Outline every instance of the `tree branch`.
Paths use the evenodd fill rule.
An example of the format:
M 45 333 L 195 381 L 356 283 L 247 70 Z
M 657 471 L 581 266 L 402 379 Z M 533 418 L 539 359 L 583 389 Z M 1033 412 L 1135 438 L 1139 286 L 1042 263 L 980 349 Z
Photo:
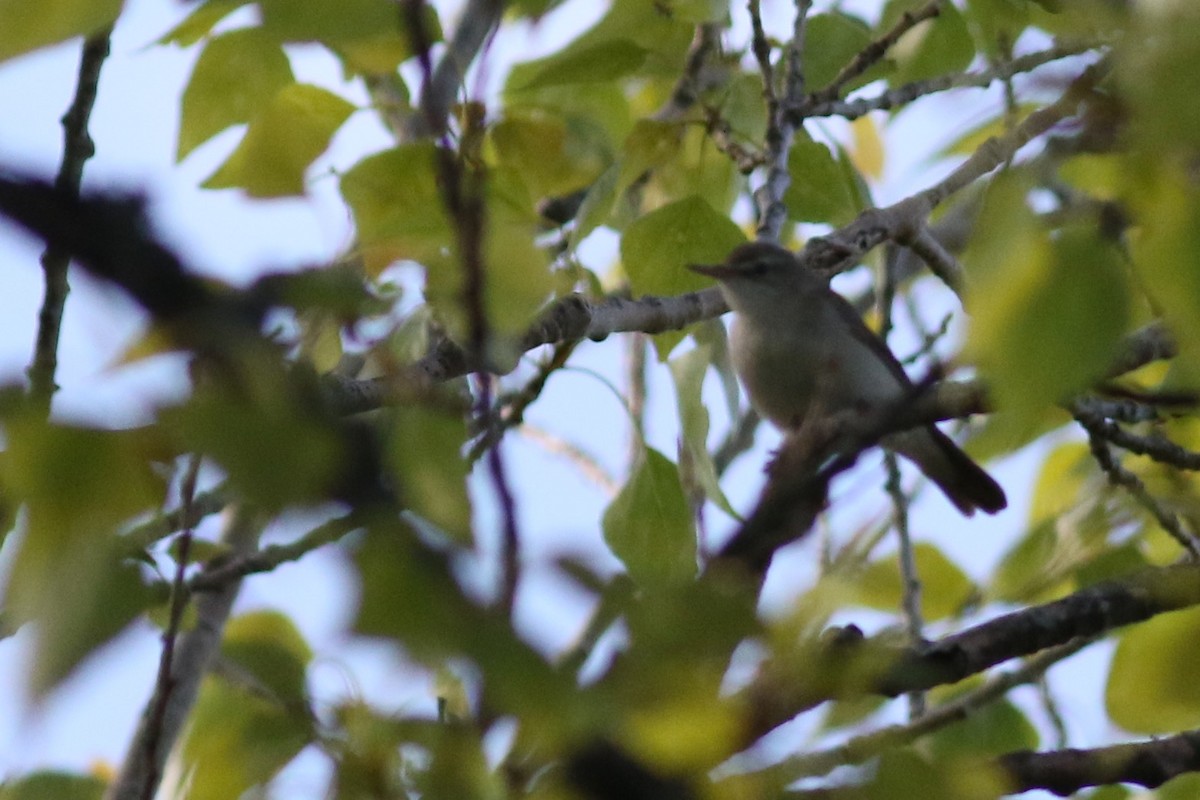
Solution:
M 55 183 L 56 191 L 78 197 L 84 163 L 95 153 L 94 143 L 88 131 L 88 122 L 96 99 L 101 68 L 109 53 L 111 27 L 85 40 L 82 52 L 75 97 L 61 121 L 64 133 L 64 150 L 61 165 Z M 32 362 L 28 370 L 31 398 L 48 413 L 52 397 L 56 389 L 57 354 L 64 307 L 69 290 L 68 267 L 72 252 L 57 243 L 48 243 L 41 260 L 46 286 L 44 299 L 39 315 L 38 329 Z
M 170 667 L 170 672 L 157 682 L 120 771 L 105 795 L 106 800 L 145 800 L 154 796 L 168 755 L 178 739 L 195 702 L 201 681 L 219 648 L 222 635 L 241 584 L 240 580 L 230 580 L 221 589 L 200 597 L 196 603 L 196 620 L 193 628 L 178 641 Z M 254 513 L 238 505 L 229 512 L 222 541 L 230 547 L 230 558 L 244 555 L 256 547 L 263 526 Z
M 1121 579 L 1097 584 L 1052 602 L 1011 613 L 921 647 L 898 646 L 888 641 L 865 639 L 852 628 L 803 652 L 803 676 L 794 675 L 796 661 L 766 663 L 757 679 L 742 693 L 750 712 L 747 745 L 786 720 L 831 698 L 878 693 L 892 698 L 906 692 L 955 683 L 1005 661 L 1065 644 L 1079 637 L 1093 637 L 1156 615 L 1200 604 L 1200 565 L 1183 564 L 1161 568 L 1146 569 Z

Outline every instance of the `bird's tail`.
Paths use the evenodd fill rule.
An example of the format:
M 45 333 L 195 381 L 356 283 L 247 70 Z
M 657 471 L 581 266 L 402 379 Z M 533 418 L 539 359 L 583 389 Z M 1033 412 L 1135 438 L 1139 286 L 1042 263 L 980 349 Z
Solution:
M 954 505 L 966 516 L 971 516 L 976 509 L 992 514 L 1004 509 L 1008 503 L 1005 494 L 997 482 L 947 436 L 934 426 L 889 435 L 883 443 L 915 463 L 927 477 L 934 482 Z

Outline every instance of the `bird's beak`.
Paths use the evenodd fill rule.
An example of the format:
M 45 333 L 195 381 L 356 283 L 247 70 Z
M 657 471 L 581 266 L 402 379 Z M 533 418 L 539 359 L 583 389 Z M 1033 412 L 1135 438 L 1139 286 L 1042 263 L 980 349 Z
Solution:
M 687 264 L 688 269 L 702 275 L 719 280 L 724 280 L 736 275 L 738 271 L 727 264 L 715 264 L 711 265 L 699 264 Z

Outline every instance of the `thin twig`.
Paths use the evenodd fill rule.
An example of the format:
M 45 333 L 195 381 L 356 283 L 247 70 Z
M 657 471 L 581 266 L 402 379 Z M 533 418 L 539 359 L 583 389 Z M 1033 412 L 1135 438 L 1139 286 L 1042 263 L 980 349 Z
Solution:
M 1143 508 L 1149 512 L 1163 529 L 1185 549 L 1190 560 L 1200 560 L 1200 541 L 1193 532 L 1185 530 L 1182 521 L 1174 514 L 1169 511 L 1146 489 L 1145 485 L 1135 474 L 1124 468 L 1113 454 L 1104 436 L 1103 432 L 1090 426 L 1087 421 L 1078 420 L 1088 433 L 1090 447 L 1094 458 L 1113 484 L 1125 488 Z
M 902 36 L 918 24 L 939 15 L 946 0 L 931 0 L 925 5 L 913 11 L 905 11 L 890 30 L 868 44 L 849 62 L 827 86 L 811 94 L 804 102 L 813 106 L 832 101 L 839 97 L 846 85 L 860 76 L 881 59 Z
M 804 115 L 808 117 L 821 117 L 838 116 L 848 121 L 864 116 L 872 111 L 893 109 L 925 96 L 957 88 L 983 88 L 998 80 L 1003 80 L 1018 74 L 1031 71 L 1046 64 L 1093 50 L 1096 46 L 1083 43 L 1057 44 L 1046 50 L 1025 55 L 1006 63 L 973 73 L 956 73 L 914 82 L 887 90 L 876 96 L 849 100 L 832 100 L 814 104 L 803 109 Z
M 787 783 L 827 773 L 836 767 L 861 763 L 883 752 L 907 745 L 933 732 L 965 719 L 973 712 L 1001 698 L 1014 688 L 1039 681 L 1048 669 L 1097 641 L 1095 638 L 1081 637 L 1072 642 L 1050 649 L 1029 658 L 1019 667 L 993 676 L 983 685 L 931 710 L 922 717 L 906 724 L 889 726 L 851 739 L 840 745 L 824 750 L 801 754 L 785 761 L 773 769 L 778 771 L 780 779 Z
M 235 580 L 226 583 L 220 590 L 208 593 L 196 600 L 195 625 L 180 637 L 172 653 L 170 674 L 165 682 L 156 683 L 155 696 L 149 701 L 124 763 L 105 795 L 106 800 L 142 800 L 151 797 L 162 774 L 166 757 L 183 731 L 198 694 L 200 683 L 219 647 L 223 632 L 241 584 Z M 229 510 L 221 541 L 229 548 L 228 558 L 236 558 L 254 550 L 262 530 L 262 524 L 255 514 L 241 505 Z M 157 740 L 151 755 L 147 747 L 148 736 Z M 165 703 L 160 705 L 158 695 L 165 692 L 168 696 Z
M 163 642 L 147 734 L 144 738 L 145 760 L 150 767 L 142 792 L 142 800 L 152 800 L 160 780 L 156 765 L 161 763 L 159 751 L 166 712 L 174 684 L 171 675 L 176 642 L 189 595 L 186 590 L 185 579 L 194 532 L 190 526 L 184 528 L 177 538 L 176 571 L 172 585 L 168 624 L 161 635 Z M 191 507 L 195 494 L 196 482 L 201 460 L 199 456 L 194 455 L 189 458 L 180 486 L 181 508 L 185 519 L 192 517 Z
M 58 191 L 73 196 L 78 196 L 85 162 L 94 155 L 95 145 L 88 131 L 88 123 L 96 99 L 101 68 L 110 51 L 111 27 L 86 39 L 83 47 L 75 96 L 68 110 L 61 119 L 64 135 L 64 153 L 54 186 Z M 40 313 L 32 363 L 27 372 L 30 382 L 29 395 L 48 415 L 52 397 L 56 390 L 57 354 L 64 308 L 69 289 L 68 270 L 71 253 L 56 244 L 48 244 L 41 258 L 46 287 Z

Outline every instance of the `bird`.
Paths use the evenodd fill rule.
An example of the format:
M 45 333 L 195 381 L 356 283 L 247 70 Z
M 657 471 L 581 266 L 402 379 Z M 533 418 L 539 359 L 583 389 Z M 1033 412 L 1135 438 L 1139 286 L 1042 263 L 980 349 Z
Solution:
M 689 264 L 691 270 L 717 280 L 721 293 L 735 315 L 729 340 L 732 361 L 754 409 L 783 432 L 797 430 L 811 414 L 828 414 L 853 410 L 864 414 L 885 413 L 919 392 L 887 345 L 868 328 L 851 304 L 829 287 L 827 281 L 800 263 L 792 251 L 768 241 L 755 241 L 737 246 L 720 265 Z M 935 425 L 928 424 L 885 436 L 880 443 L 914 463 L 966 517 L 978 510 L 993 514 L 1005 508 L 1008 502 L 1001 486 Z

